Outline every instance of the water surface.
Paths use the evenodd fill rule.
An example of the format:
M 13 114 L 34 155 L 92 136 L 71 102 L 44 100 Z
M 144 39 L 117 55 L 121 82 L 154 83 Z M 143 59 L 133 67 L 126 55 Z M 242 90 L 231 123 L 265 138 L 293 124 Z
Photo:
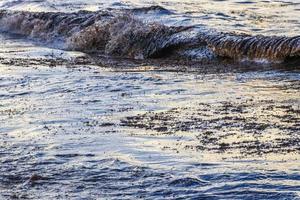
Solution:
M 266 66 L 245 67 L 240 69 L 229 68 L 204 72 L 195 70 L 191 72 L 167 71 L 160 66 L 158 71 L 154 65 L 143 65 L 133 68 L 126 66 L 127 60 L 119 62 L 119 67 L 112 68 L 90 62 L 76 62 L 88 60 L 89 56 L 81 52 L 65 51 L 47 47 L 44 43 L 16 35 L 0 33 L 0 199 L 207 199 L 300 199 L 300 126 L 299 122 L 300 94 L 300 82 L 299 65 L 274 67 Z M 299 4 L 295 1 L 204 1 L 200 4 L 196 1 L 171 1 L 167 2 L 155 1 L 150 3 L 142 1 L 112 2 L 86 1 L 46 1 L 0 1 L 1 8 L 6 9 L 37 11 L 76 11 L 81 9 L 94 10 L 105 8 L 129 8 L 159 4 L 175 13 L 158 19 L 171 24 L 189 23 L 210 26 L 219 30 L 227 29 L 258 34 L 296 35 L 299 31 Z

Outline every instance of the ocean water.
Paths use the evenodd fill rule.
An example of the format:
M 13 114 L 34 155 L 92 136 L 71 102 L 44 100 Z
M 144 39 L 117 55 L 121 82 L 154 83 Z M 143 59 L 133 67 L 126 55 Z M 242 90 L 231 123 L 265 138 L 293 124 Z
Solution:
M 138 1 L 52 0 L 2 0 L 0 4 L 1 13 L 0 54 L 0 199 L 300 199 L 300 105 L 299 20 L 300 4 L 297 0 L 285 1 L 237 1 L 233 0 L 217 1 L 208 0 L 202 1 Z M 229 46 L 215 44 L 215 48 L 198 47 L 199 43 L 194 36 L 200 32 L 205 34 L 218 33 L 250 34 L 257 42 L 257 53 L 246 55 L 257 55 L 263 62 L 244 62 L 239 59 L 220 61 L 222 47 L 232 50 Z M 123 18 L 110 28 L 110 41 L 102 48 L 106 33 L 98 30 L 99 22 L 105 22 L 121 15 L 130 13 L 134 19 Z M 193 26 L 193 30 L 175 35 L 166 27 L 174 26 L 176 33 L 178 27 Z M 136 46 L 137 41 L 141 41 L 144 29 L 151 40 Z M 170 57 L 166 57 L 165 49 L 178 48 Z M 234 35 L 232 41 L 244 42 L 243 37 Z M 39 20 L 45 20 L 50 23 L 45 27 Z M 155 29 L 146 25 L 155 22 Z M 91 18 L 93 23 L 82 25 Z M 204 58 L 208 60 L 198 62 L 197 58 Z M 277 58 L 284 58 L 284 62 L 279 63 Z M 134 40 L 130 47 L 124 44 Z M 129 30 L 118 34 L 125 27 Z M 44 16 L 35 12 L 47 12 Z M 259 47 L 269 45 L 271 49 Z M 136 29 L 143 30 L 136 35 Z M 269 52 L 279 54 L 273 57 Z M 96 40 L 86 40 L 92 36 Z M 56 19 L 58 23 L 51 25 Z
M 137 0 L 120 1 L 116 0 L 103 1 L 93 0 L 68 0 L 64 1 L 56 0 L 4 0 L 0 2 L 0 8 L 2 9 L 44 12 L 50 11 L 55 12 L 75 12 L 81 10 L 96 11 L 106 9 L 123 9 L 138 8 L 150 6 L 161 6 L 171 11 L 170 16 L 165 16 L 153 17 L 153 12 L 147 13 L 150 15 L 148 20 L 153 20 L 175 25 L 190 25 L 207 26 L 211 28 L 223 31 L 234 31 L 246 33 L 253 33 L 269 35 L 299 35 L 300 27 L 299 13 L 300 11 L 300 2 L 296 0 L 278 0 L 274 1 L 268 0 L 251 0 L 247 1 L 231 0 L 205 0 L 201 1 L 195 0 L 185 0 L 181 1 L 177 0 L 166 1 L 156 0 L 149 1 Z

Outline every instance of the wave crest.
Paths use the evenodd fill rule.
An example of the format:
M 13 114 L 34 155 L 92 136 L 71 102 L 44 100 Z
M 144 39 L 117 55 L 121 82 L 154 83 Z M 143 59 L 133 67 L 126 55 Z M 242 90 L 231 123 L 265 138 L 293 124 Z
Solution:
M 273 61 L 282 61 L 291 57 L 300 57 L 300 36 L 292 37 L 258 36 L 242 35 L 223 33 L 216 35 L 204 35 L 203 38 L 207 42 L 209 46 L 217 55 L 232 58 L 238 60 L 248 59 L 250 60 L 263 59 L 267 59 Z
M 142 11 L 146 12 L 154 10 L 166 11 L 162 8 L 151 7 L 142 9 L 115 11 L 105 11 L 91 12 L 83 11 L 75 13 L 55 13 L 47 12 L 43 13 L 25 12 L 18 12 L 0 11 L 0 24 L 2 30 L 20 34 L 49 41 L 62 40 L 66 49 L 78 50 L 86 52 L 97 51 L 109 55 L 139 59 L 172 57 L 178 59 L 213 60 L 225 58 L 229 58 L 237 61 L 246 60 L 266 60 L 274 62 L 279 62 L 287 60 L 290 58 L 300 58 L 300 36 L 293 37 L 263 36 L 256 36 L 227 33 L 221 33 L 210 31 L 200 31 L 192 27 L 172 27 L 156 23 L 146 23 L 136 18 L 133 13 Z
M 190 28 L 188 27 L 169 27 L 155 23 L 148 24 L 136 19 L 130 15 L 123 15 L 114 18 L 104 23 L 97 23 L 75 34 L 68 39 L 68 46 L 73 49 L 86 51 L 101 50 L 105 52 L 106 54 L 124 57 L 129 57 L 138 59 L 162 57 L 163 51 L 171 46 L 181 45 L 187 38 L 181 37 L 178 35 Z

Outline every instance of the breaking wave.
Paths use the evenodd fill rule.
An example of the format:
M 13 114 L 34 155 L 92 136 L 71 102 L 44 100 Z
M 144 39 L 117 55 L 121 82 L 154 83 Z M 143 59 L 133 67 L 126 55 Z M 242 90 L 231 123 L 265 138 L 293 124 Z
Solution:
M 167 26 L 162 24 L 146 22 L 136 16 L 137 13 L 147 13 L 150 11 L 168 14 L 170 11 L 158 6 L 153 6 L 145 8 L 120 10 L 100 11 L 94 12 L 82 11 L 74 13 L 35 12 L 7 11 L 0 11 L 0 26 L 3 31 L 19 34 L 33 38 L 41 39 L 50 43 L 57 41 L 61 41 L 64 49 L 81 51 L 86 52 L 96 52 L 109 55 L 137 59 L 160 58 L 185 59 L 204 61 L 212 61 L 226 59 L 231 59 L 237 61 L 242 61 L 246 60 L 255 61 L 267 60 L 269 62 L 282 62 L 291 59 L 300 59 L 300 36 L 293 37 L 267 36 L 260 35 L 256 36 L 242 34 L 228 33 L 222 33 L 211 30 L 204 30 L 191 26 Z

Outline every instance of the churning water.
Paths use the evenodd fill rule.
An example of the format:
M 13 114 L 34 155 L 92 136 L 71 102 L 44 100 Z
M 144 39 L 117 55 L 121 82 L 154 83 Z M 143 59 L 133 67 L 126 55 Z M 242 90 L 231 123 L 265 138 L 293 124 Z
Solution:
M 176 1 L 114 1 L 2 0 L 0 4 L 0 72 L 0 199 L 300 199 L 300 193 L 300 56 L 299 19 L 300 4 L 297 0 L 289 1 L 211 1 Z

